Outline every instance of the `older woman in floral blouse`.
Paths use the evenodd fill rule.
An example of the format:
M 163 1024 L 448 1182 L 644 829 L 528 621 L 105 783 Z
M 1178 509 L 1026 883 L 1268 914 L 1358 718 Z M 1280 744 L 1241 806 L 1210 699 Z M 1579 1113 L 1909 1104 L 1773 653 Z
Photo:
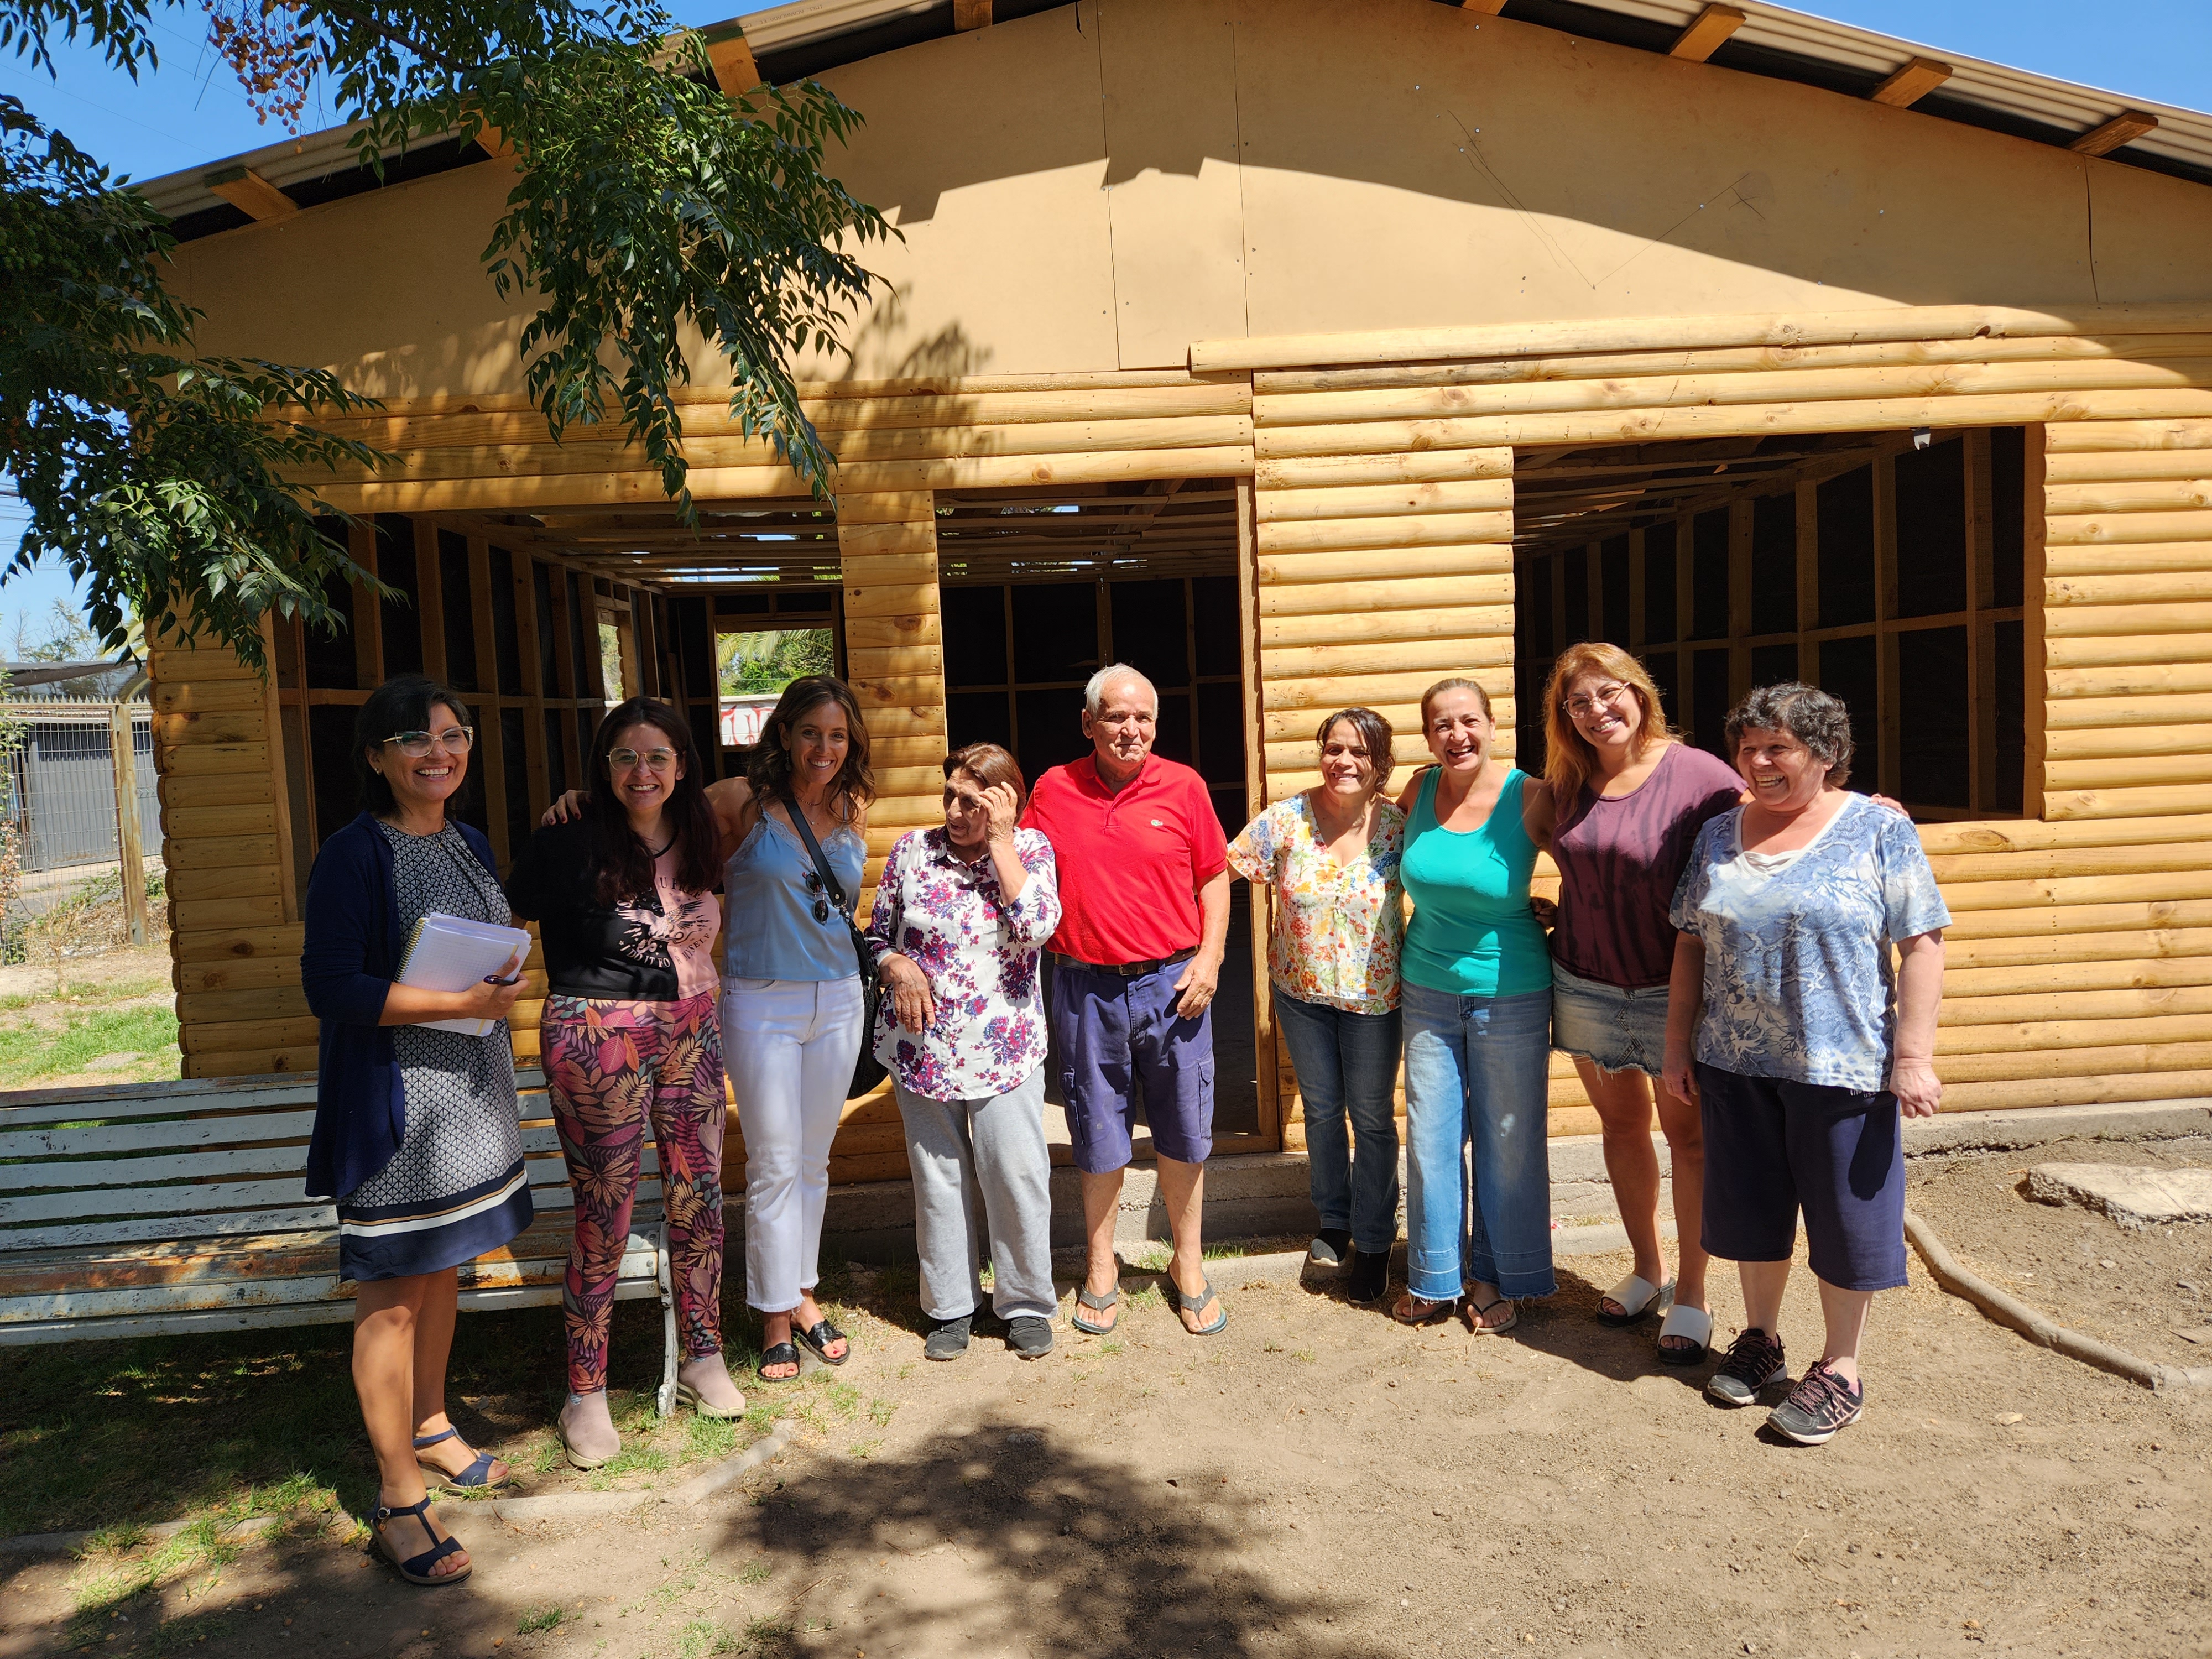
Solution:
M 1274 897 L 1267 966 L 1280 1028 L 1297 1073 L 1309 1148 L 1310 1194 L 1321 1223 L 1308 1255 L 1316 1264 L 1340 1267 L 1356 1248 L 1346 1287 L 1351 1300 L 1372 1303 L 1384 1290 L 1398 1208 L 1398 1143 L 1393 1103 L 1400 1061 L 1399 957 L 1405 927 L 1400 869 L 1407 817 L 1382 796 L 1394 767 L 1392 728 L 1379 714 L 1358 707 L 1328 715 L 1316 734 L 1322 783 L 1272 805 L 1245 828 L 1228 849 L 1231 866 Z M 1356 1158 L 1346 1132 L 1347 1114 L 1357 1144 Z
M 994 1276 L 994 1310 L 1007 1325 L 1007 1346 L 1025 1359 L 1050 1352 L 1056 1295 L 1051 1273 L 1049 1158 L 1041 1119 L 1047 1034 L 1039 976 L 1039 954 L 1061 918 L 1053 848 L 1042 833 L 1016 827 L 1026 787 L 1014 758 L 997 744 L 975 744 L 946 757 L 943 827 L 908 832 L 892 847 L 878 888 L 868 933 L 887 992 L 878 1018 L 874 1051 L 889 1069 L 902 1119 L 915 1188 L 921 1303 L 933 1326 L 924 1347 L 927 1358 L 950 1361 L 965 1352 L 981 1292 L 978 1265 L 984 1241 L 973 1196 L 980 1187 Z

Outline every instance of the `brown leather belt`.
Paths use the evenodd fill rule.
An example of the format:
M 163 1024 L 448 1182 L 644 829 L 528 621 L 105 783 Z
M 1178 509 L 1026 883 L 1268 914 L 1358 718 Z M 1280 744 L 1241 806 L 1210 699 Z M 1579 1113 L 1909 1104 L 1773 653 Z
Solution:
M 1055 951 L 1047 952 L 1057 964 L 1091 972 L 1117 975 L 1127 978 L 1145 976 L 1163 969 L 1190 960 L 1197 954 L 1197 947 L 1192 946 L 1163 959 L 1115 964 L 1092 963 Z

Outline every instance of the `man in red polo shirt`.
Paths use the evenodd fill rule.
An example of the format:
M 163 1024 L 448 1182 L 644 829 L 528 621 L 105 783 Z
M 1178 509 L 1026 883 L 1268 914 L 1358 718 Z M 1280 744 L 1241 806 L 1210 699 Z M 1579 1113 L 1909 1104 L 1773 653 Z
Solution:
M 1225 841 L 1203 781 L 1193 769 L 1154 755 L 1158 694 L 1136 670 L 1114 664 L 1100 670 L 1086 685 L 1083 728 L 1093 754 L 1047 771 L 1036 781 L 1023 822 L 1048 836 L 1054 848 L 1063 918 L 1049 945 L 1054 965 L 1047 1011 L 1084 1197 L 1089 1264 L 1075 1328 L 1103 1336 L 1118 1322 L 1118 1269 L 1114 1236 L 1124 1171 L 1131 1158 L 1132 1081 L 1139 1079 L 1156 1154 L 1158 1189 L 1172 1229 L 1171 1297 L 1193 1334 L 1215 1335 L 1228 1322 L 1203 1273 L 1200 1245 L 1203 1164 L 1212 1147 L 1214 1064 L 1209 1008 L 1218 981 L 1231 909 Z

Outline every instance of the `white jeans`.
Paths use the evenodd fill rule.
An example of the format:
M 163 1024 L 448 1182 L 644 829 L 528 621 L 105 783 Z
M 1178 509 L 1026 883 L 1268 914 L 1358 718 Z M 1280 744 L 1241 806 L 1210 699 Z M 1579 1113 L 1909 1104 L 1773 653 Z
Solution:
M 789 1311 L 817 1282 L 830 1150 L 859 1052 L 865 1005 L 856 976 L 827 982 L 723 978 L 720 1012 L 725 1060 L 740 1120 L 747 1169 L 745 1234 L 748 1304 L 762 1312 Z

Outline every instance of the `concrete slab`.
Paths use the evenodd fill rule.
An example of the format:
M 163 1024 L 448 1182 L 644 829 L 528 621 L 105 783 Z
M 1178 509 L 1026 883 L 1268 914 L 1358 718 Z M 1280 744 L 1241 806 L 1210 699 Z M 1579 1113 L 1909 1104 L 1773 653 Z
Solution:
M 2029 1197 L 2053 1205 L 2075 1204 L 2102 1212 L 2123 1226 L 2134 1229 L 2172 1223 L 2212 1221 L 2212 1169 L 2167 1169 L 2104 1164 L 2049 1164 L 2031 1168 L 2027 1180 Z

